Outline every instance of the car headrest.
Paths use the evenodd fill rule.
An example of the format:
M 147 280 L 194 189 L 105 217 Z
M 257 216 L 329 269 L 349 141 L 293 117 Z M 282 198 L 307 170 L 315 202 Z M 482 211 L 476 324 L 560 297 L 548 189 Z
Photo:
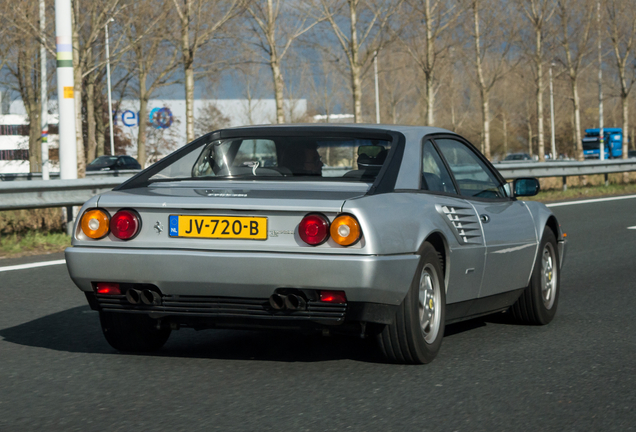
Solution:
M 378 167 L 382 166 L 386 159 L 388 153 L 385 148 L 374 157 L 368 155 L 363 153 L 358 156 L 357 163 L 360 168 L 373 167 Z

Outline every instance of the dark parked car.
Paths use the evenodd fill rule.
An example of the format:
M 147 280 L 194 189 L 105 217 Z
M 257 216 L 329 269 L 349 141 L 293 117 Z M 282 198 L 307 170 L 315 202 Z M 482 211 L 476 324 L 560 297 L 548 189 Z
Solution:
M 508 154 L 505 158 L 504 161 L 531 161 L 533 160 L 531 156 L 529 154 L 525 153 L 510 153 L 512 154 Z
M 97 158 L 87 165 L 86 171 L 97 171 L 120 170 L 128 170 L 141 169 L 141 165 L 133 158 L 129 156 L 113 156 L 105 155 Z

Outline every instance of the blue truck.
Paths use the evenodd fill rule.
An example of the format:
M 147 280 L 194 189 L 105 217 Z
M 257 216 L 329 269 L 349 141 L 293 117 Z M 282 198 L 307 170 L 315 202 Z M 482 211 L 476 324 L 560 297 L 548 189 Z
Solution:
M 604 159 L 618 158 L 622 157 L 622 128 L 604 128 Z M 585 136 L 582 140 L 582 145 L 585 159 L 598 159 L 600 153 L 599 144 L 599 129 L 597 128 L 585 130 Z

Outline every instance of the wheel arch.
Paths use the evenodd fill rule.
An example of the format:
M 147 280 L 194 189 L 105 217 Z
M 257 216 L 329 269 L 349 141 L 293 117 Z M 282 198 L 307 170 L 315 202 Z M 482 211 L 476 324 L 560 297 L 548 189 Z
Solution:
M 560 227 L 556 218 L 553 214 L 547 220 L 545 226 L 550 228 L 552 230 L 557 241 L 561 238 Z
M 421 245 L 418 252 L 422 252 L 421 251 L 425 243 L 431 244 L 437 252 L 440 259 L 440 266 L 441 264 L 444 279 L 445 291 L 449 290 L 448 289 L 448 277 L 450 265 L 449 260 L 450 252 L 447 240 L 441 231 L 434 231 L 428 235 L 424 241 Z

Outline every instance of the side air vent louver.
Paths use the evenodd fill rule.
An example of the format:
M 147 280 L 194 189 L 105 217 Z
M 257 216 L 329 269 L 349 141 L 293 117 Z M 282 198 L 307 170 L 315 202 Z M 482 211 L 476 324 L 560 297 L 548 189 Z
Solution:
M 482 240 L 481 227 L 474 209 L 467 207 L 437 205 L 436 207 L 439 213 L 445 217 L 444 218 L 451 228 L 457 239 L 462 244 L 482 244 Z

